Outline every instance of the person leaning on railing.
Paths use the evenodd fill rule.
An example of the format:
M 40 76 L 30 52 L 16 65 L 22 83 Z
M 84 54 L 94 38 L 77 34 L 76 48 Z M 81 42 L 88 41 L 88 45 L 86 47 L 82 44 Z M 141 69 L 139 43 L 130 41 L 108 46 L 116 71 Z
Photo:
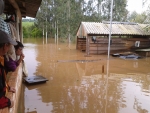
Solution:
M 13 101 L 6 97 L 7 92 L 11 92 L 15 93 L 16 92 L 15 88 L 9 86 L 6 80 L 6 74 L 5 70 L 4 59 L 3 55 L 5 55 L 8 51 L 10 49 L 10 45 L 14 45 L 18 44 L 9 36 L 11 35 L 9 35 L 3 31 L 0 30 L 0 109 L 4 108 L 5 107 L 12 107 L 14 103 Z
M 24 57 L 23 50 L 24 46 L 21 42 L 17 41 L 16 40 L 17 43 L 18 44 L 14 46 L 15 50 L 16 58 L 16 60 L 19 66 L 20 62 L 21 63 L 25 56 Z
M 24 58 L 23 49 L 24 47 L 22 43 L 18 41 L 16 41 L 17 45 L 14 46 L 15 50 L 14 50 L 16 57 L 15 59 L 11 58 L 11 54 L 9 54 L 7 53 L 4 57 L 5 65 L 7 73 L 8 72 L 12 71 L 13 73 L 22 61 Z

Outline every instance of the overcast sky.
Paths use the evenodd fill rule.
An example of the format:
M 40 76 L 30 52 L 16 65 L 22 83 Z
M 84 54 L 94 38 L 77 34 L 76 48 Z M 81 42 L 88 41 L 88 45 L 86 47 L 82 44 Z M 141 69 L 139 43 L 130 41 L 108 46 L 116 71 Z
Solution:
M 146 10 L 146 6 L 144 7 L 142 7 L 142 0 L 128 0 L 127 6 L 128 4 L 127 9 L 132 12 L 135 11 L 138 13 L 140 13 Z M 149 2 L 150 4 L 150 1 Z M 148 4 L 148 3 L 147 2 L 147 4 Z
M 128 4 L 127 8 L 130 12 L 137 11 L 135 12 L 140 13 L 146 10 L 147 7 L 145 6 L 144 8 L 142 5 L 142 0 L 126 0 L 128 1 L 127 6 Z M 146 4 L 150 4 L 150 1 L 150 0 L 148 0 L 149 2 Z M 27 16 L 27 18 L 28 18 L 28 17 Z

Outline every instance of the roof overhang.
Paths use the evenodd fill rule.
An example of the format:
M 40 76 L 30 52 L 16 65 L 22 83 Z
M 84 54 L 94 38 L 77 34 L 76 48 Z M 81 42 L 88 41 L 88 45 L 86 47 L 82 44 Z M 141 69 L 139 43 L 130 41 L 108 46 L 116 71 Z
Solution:
M 35 18 L 38 10 L 41 4 L 41 1 L 43 0 L 4 0 L 5 4 L 5 6 L 4 13 L 7 14 L 12 15 L 10 14 L 14 14 L 17 12 L 15 11 L 19 9 L 20 11 L 21 17 L 26 17 L 26 16 L 30 17 Z M 18 9 L 17 8 L 18 6 Z

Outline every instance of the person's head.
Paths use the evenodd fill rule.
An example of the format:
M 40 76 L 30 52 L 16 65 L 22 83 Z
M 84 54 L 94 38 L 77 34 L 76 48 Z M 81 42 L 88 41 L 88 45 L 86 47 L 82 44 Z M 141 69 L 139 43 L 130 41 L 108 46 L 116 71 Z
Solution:
M 17 41 L 16 40 L 17 44 L 17 45 L 14 46 L 15 48 L 16 55 L 21 55 L 22 53 L 22 49 L 23 51 L 24 46 L 21 42 Z
M 13 40 L 10 35 L 5 32 L 0 30 L 0 56 L 2 56 L 6 54 L 10 48 L 10 45 L 16 45 L 17 44 L 16 41 Z

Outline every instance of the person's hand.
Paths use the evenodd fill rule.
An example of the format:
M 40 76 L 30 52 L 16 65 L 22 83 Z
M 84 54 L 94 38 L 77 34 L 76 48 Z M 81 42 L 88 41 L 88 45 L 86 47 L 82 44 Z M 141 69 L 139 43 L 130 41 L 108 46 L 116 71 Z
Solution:
M 22 61 L 24 58 L 25 57 L 23 53 L 20 55 L 20 60 Z
M 14 105 L 14 101 L 10 100 L 11 104 L 10 107 L 11 109 Z
M 17 90 L 13 87 L 10 87 L 9 93 L 10 92 L 15 93 L 16 91 Z
M 23 53 L 20 55 L 20 57 L 18 61 L 17 60 L 18 65 L 21 63 L 24 58 L 25 57 Z

